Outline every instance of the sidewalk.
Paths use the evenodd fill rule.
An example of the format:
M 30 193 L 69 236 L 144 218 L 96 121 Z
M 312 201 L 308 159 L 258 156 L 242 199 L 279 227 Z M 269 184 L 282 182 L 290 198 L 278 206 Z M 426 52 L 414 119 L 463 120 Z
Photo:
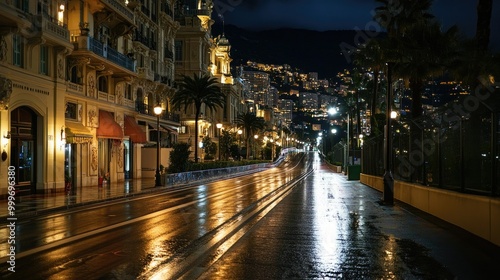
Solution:
M 22 196 L 16 196 L 15 205 L 15 216 L 22 216 L 35 215 L 39 213 L 46 212 L 58 209 L 68 209 L 75 206 L 122 198 L 136 195 L 147 192 L 152 192 L 161 190 L 167 187 L 155 187 L 155 182 L 154 178 L 144 178 L 142 179 L 136 179 L 128 180 L 116 183 L 106 184 L 102 186 L 90 186 L 78 187 L 68 194 L 64 192 L 59 192 L 52 194 L 37 194 Z M 3 198 L 0 202 L 0 216 L 4 222 L 8 214 L 8 200 Z

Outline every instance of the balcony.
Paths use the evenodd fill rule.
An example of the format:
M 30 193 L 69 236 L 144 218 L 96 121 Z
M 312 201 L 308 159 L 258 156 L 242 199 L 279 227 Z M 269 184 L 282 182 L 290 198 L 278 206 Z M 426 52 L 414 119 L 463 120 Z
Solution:
M 156 117 L 155 113 L 154 115 L 153 107 L 152 107 L 147 104 L 139 102 L 135 102 L 135 108 L 136 112 L 143 114 L 152 116 Z M 165 120 L 175 122 L 179 122 L 180 120 L 180 115 L 175 113 L 163 111 L 160 117 L 161 120 Z
M 114 12 L 126 21 L 128 21 L 129 24 L 134 25 L 135 23 L 134 13 L 127 7 L 124 5 L 123 1 L 111 0 L 99 0 L 104 4 L 105 4 L 108 9 Z
M 32 21 L 29 17 L 28 12 L 21 9 L 16 8 L 15 4 L 9 4 L 14 1 L 0 1 L 0 26 L 4 27 L 8 27 L 17 28 L 21 30 L 26 29 L 24 30 L 29 30 L 33 25 Z
M 165 120 L 176 122 L 180 122 L 180 116 L 181 115 L 170 112 L 168 112 L 164 111 L 160 116 L 160 119 Z
M 70 34 L 68 29 L 66 25 L 54 18 L 47 14 L 41 14 L 39 15 L 33 16 L 33 22 L 37 30 L 40 31 L 40 37 L 41 37 L 50 42 L 55 42 L 60 44 L 64 44 L 70 47 Z
M 138 78 L 145 79 L 149 80 L 154 81 L 155 76 L 155 72 L 153 71 L 149 68 L 143 67 L 137 67 Z
M 71 55 L 72 56 L 82 56 L 87 57 L 91 59 L 91 64 L 98 63 L 103 64 L 115 73 L 125 72 L 127 74 L 135 76 L 134 70 L 134 61 L 130 58 L 105 44 L 97 40 L 90 36 L 80 35 L 75 37 L 75 42 L 74 43 L 75 49 Z
M 68 82 L 67 87 L 67 92 L 82 95 L 84 95 L 84 92 L 83 85 L 78 84 L 74 83 Z
M 149 38 L 145 36 L 140 32 L 137 29 L 136 32 L 134 34 L 134 39 L 132 40 L 139 42 L 148 48 L 152 50 L 156 50 L 156 41 L 155 41 L 151 38 Z

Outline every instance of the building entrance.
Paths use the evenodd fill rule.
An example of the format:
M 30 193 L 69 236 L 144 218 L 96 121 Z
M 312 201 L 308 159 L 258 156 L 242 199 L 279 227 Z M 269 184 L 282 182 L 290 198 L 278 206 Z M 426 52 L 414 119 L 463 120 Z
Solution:
M 11 165 L 16 168 L 16 188 L 19 192 L 19 194 L 29 194 L 37 192 L 35 184 L 36 180 L 35 176 L 36 172 L 36 144 L 36 115 L 34 111 L 27 107 L 20 107 L 11 112 Z

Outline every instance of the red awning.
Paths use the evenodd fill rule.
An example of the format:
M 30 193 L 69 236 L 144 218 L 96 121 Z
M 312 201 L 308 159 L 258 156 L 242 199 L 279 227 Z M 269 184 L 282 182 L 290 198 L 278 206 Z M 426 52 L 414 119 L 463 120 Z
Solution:
M 122 139 L 123 139 L 123 131 L 120 125 L 115 121 L 113 116 L 110 112 L 101 110 L 99 110 L 99 126 L 96 131 L 96 136 L 99 138 Z
M 136 123 L 135 118 L 125 115 L 124 129 L 125 135 L 130 136 L 131 141 L 134 143 L 146 143 L 147 141 L 146 134 L 138 124 Z

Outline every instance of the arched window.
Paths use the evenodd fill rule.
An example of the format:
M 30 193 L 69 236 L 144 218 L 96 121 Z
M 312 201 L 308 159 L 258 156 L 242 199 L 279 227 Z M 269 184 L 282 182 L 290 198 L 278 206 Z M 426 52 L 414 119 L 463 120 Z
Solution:
M 144 97 L 142 88 L 138 88 L 137 91 L 135 103 L 136 103 L 136 111 L 140 113 L 146 114 L 146 108 L 144 102 Z
M 108 92 L 108 88 L 107 77 L 105 76 L 100 76 L 98 82 L 98 91 L 105 92 L 107 93 Z
M 82 76 L 81 66 L 77 65 L 76 65 L 72 67 L 71 67 L 69 75 L 70 82 L 81 85 L 83 81 Z

